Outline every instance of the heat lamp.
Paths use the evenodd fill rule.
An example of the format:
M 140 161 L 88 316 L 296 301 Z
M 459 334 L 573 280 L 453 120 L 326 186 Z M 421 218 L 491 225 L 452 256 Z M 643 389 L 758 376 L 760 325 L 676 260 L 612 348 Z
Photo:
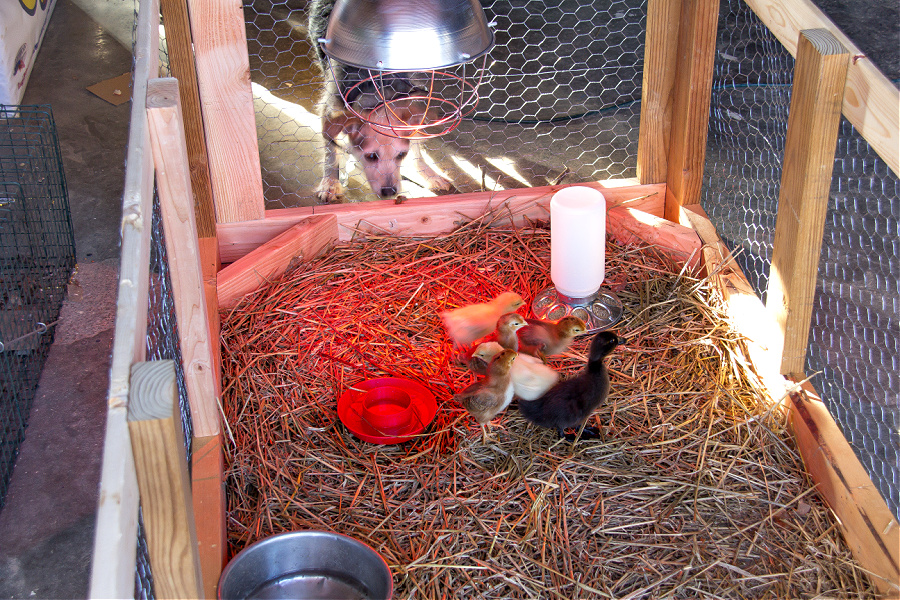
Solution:
M 478 0 L 336 0 L 329 21 L 325 38 L 319 40 L 335 81 L 339 84 L 332 61 L 360 70 L 359 81 L 341 91 L 347 111 L 385 135 L 413 139 L 424 139 L 441 136 L 454 130 L 465 116 L 474 111 L 479 99 L 478 90 L 494 37 Z M 388 114 L 388 123 L 371 119 L 373 112 L 356 110 L 351 98 L 373 89 Z M 398 78 L 411 80 L 415 86 L 412 92 L 396 95 L 393 84 Z M 412 102 L 420 103 L 412 118 L 405 109 Z
M 554 285 L 540 292 L 533 301 L 532 310 L 539 319 L 555 321 L 568 316 L 576 316 L 586 323 L 589 333 L 611 328 L 623 315 L 623 306 L 614 293 L 601 287 L 605 277 L 606 203 L 601 191 L 585 186 L 571 186 L 556 192 L 550 201 L 551 247 L 551 279 Z

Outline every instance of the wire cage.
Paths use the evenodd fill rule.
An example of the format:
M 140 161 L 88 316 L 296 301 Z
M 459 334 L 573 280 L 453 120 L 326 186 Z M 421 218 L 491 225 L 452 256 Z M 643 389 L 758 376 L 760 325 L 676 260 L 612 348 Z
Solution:
M 24 436 L 39 377 L 51 345 L 57 320 L 75 262 L 74 238 L 60 149 L 50 108 L 35 106 L 0 106 L 0 387 L 0 509 L 4 502 L 17 453 Z
M 483 3 L 488 19 L 495 22 L 496 45 L 489 55 L 479 108 L 448 135 L 425 142 L 426 157 L 451 178 L 458 192 L 494 190 L 635 176 L 647 5 L 646 0 L 599 2 L 567 0 L 551 5 L 533 0 L 488 0 Z M 807 368 L 850 442 L 893 511 L 897 515 L 897 349 L 898 199 L 898 181 L 845 121 L 839 145 Z M 769 267 L 794 60 L 741 0 L 722 0 L 713 92 L 703 203 L 725 242 L 739 251 L 738 260 L 757 292 L 764 297 Z M 306 0 L 244 0 L 254 105 L 267 209 L 312 204 L 325 145 L 319 133 L 322 79 L 307 33 Z M 185 441 L 191 440 L 188 412 L 162 232 L 155 209 L 148 328 L 148 355 L 176 360 Z M 152 578 L 144 535 L 139 533 L 134 597 L 154 598 Z M 374 199 L 351 163 L 345 173 L 350 200 Z M 429 194 L 410 174 L 408 195 Z
M 897 372 L 900 361 L 900 225 L 900 181 L 845 118 L 841 120 L 815 297 L 806 371 L 895 516 L 900 515 L 900 411 Z M 766 299 L 790 103 L 794 59 L 742 0 L 724 0 L 720 14 L 702 204 L 762 300 Z

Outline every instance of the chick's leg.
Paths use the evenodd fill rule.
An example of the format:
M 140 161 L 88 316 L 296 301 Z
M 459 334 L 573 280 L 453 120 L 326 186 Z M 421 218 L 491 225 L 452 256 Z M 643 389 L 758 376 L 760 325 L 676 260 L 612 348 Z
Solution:
M 493 436 L 491 435 L 493 428 L 503 429 L 504 427 L 498 423 L 496 424 L 492 421 L 488 421 L 487 423 L 481 424 L 483 435 L 483 443 L 487 444 L 488 440 L 493 440 Z

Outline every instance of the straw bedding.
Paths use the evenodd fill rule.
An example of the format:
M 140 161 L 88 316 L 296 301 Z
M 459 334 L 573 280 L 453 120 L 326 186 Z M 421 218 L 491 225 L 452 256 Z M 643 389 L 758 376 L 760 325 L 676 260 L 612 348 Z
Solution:
M 605 285 L 618 293 L 626 314 L 615 330 L 629 341 L 610 358 L 612 393 L 589 421 L 603 430 L 603 440 L 559 441 L 555 432 L 527 424 L 512 405 L 495 423 L 491 440 L 484 445 L 478 425 L 451 397 L 472 380 L 440 325 L 439 311 L 489 299 L 507 288 L 529 300 L 549 283 L 549 231 L 543 223 L 516 230 L 478 220 L 440 238 L 418 239 L 366 236 L 290 270 L 222 316 L 229 542 L 232 553 L 269 534 L 302 529 L 333 530 L 363 540 L 383 555 L 394 575 L 396 598 L 860 598 L 875 597 L 840 536 L 834 518 L 815 493 L 794 448 L 782 411 L 764 403 L 756 377 L 745 361 L 743 341 L 729 328 L 712 285 L 684 274 L 653 248 L 608 244 Z M 438 399 L 438 416 L 423 436 L 399 446 L 380 446 L 357 440 L 337 419 L 336 400 L 350 385 L 378 376 L 408 377 L 426 385 Z M 567 354 L 550 361 L 565 377 L 583 367 L 588 339 L 578 339 Z

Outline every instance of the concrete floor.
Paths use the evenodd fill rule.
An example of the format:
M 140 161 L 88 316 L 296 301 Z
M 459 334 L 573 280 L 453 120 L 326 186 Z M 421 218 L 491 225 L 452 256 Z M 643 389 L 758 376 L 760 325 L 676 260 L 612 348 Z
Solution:
M 131 0 L 58 0 L 23 103 L 50 104 L 58 127 L 76 239 L 78 265 L 77 282 L 82 292 L 67 300 L 35 400 L 26 437 L 15 468 L 6 504 L 0 514 L 0 598 L 83 598 L 87 595 L 100 465 L 119 253 L 119 219 L 130 103 L 114 106 L 84 90 L 86 86 L 130 71 L 130 20 L 134 8 Z M 891 79 L 898 78 L 898 14 L 896 0 L 821 0 L 818 4 L 864 49 Z
M 114 321 L 119 253 L 119 226 L 130 103 L 114 106 L 86 91 L 85 87 L 131 70 L 130 27 L 126 46 L 109 33 L 109 29 L 70 0 L 58 0 L 22 104 L 49 104 L 53 111 L 61 147 L 76 241 L 78 271 L 75 279 L 81 293 L 69 293 L 43 373 L 4 508 L 0 512 L 0 598 L 84 598 L 87 594 L 106 408 L 106 391 Z M 112 8 L 133 13 L 132 2 L 120 0 Z M 99 9 L 106 2 L 92 2 Z

